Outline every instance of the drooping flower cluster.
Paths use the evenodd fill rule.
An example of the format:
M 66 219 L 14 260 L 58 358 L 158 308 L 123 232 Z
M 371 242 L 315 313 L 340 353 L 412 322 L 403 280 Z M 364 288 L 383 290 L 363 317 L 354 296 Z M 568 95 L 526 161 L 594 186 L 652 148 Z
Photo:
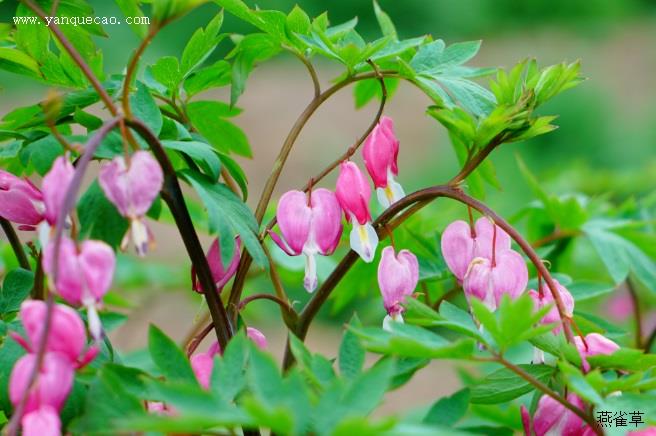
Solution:
M 241 241 L 239 237 L 235 237 L 235 246 L 233 255 L 227 266 L 223 266 L 221 251 L 219 243 L 217 238 L 212 244 L 206 255 L 207 261 L 211 271 L 218 292 L 220 293 L 223 288 L 229 281 L 236 272 L 240 257 Z M 202 286 L 198 278 L 194 267 L 192 266 L 191 274 L 192 276 L 192 286 L 193 290 L 199 293 L 203 293 Z
M 311 191 L 306 195 L 302 192 L 293 190 L 286 193 L 280 199 L 276 215 L 281 236 L 271 232 L 272 239 L 290 256 L 305 255 L 306 259 L 304 286 L 311 293 L 318 284 L 317 280 L 315 254 L 331 255 L 336 248 L 342 235 L 341 215 L 343 211 L 346 220 L 353 225 L 350 234 L 350 247 L 366 262 L 373 262 L 379 238 L 372 224 L 373 220 L 369 205 L 372 193 L 370 184 L 356 163 L 347 160 L 341 163 L 334 194 L 324 188 Z M 388 207 L 404 196 L 403 188 L 394 180 L 398 173 L 397 161 L 399 149 L 399 142 L 394 133 L 392 119 L 383 116 L 364 142 L 362 154 L 366 168 L 376 188 L 379 201 L 383 207 Z
M 528 282 L 528 271 L 522 256 L 511 248 L 511 241 L 508 234 L 487 218 L 483 217 L 478 219 L 473 227 L 462 221 L 455 221 L 446 228 L 442 236 L 441 243 L 442 254 L 448 266 L 462 287 L 468 298 L 475 298 L 481 301 L 491 310 L 495 310 L 504 294 L 508 295 L 512 298 L 517 298 L 525 289 Z
M 58 304 L 54 305 L 46 340 L 45 351 L 38 375 L 38 379 L 30 391 L 26 392 L 29 388 L 30 379 L 38 360 L 36 353 L 44 330 L 47 311 L 46 303 L 39 301 L 26 301 L 21 305 L 20 316 L 27 338 L 23 338 L 15 333 L 10 335 L 29 352 L 17 361 L 11 373 L 9 383 L 9 397 L 15 408 L 27 393 L 21 422 L 24 436 L 59 435 L 61 426 L 59 414 L 72 387 L 75 370 L 83 367 L 93 360 L 100 350 L 94 345 L 86 347 L 87 340 L 84 324 L 78 313 L 70 307 Z

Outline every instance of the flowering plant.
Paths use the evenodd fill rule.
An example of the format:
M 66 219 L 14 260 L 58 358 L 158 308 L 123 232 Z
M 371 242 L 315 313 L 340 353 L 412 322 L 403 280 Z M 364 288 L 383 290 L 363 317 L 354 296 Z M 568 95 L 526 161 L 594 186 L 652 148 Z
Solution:
M 522 161 L 518 162 L 537 199 L 509 221 L 482 201 L 489 186 L 500 188 L 491 159 L 497 150 L 553 131 L 555 115 L 543 115 L 543 104 L 582 82 L 578 62 L 539 67 L 535 60 L 524 60 L 508 70 L 467 66 L 480 49 L 480 40 L 450 44 L 429 35 L 401 40 L 390 17 L 374 1 L 373 8 L 383 36 L 368 43 L 356 30 L 357 19 L 332 26 L 326 13 L 311 19 L 298 5 L 288 13 L 251 8 L 240 0 L 214 0 L 218 13 L 188 41 L 180 57 L 165 56 L 148 65 L 139 64 L 151 41 L 168 25 L 207 1 L 200 0 L 116 0 L 125 15 L 150 13 L 151 23 L 131 26 L 141 39 L 121 74 L 106 75 L 95 38 L 104 34 L 99 24 L 59 25 L 47 17 L 91 12 L 87 1 L 20 1 L 16 14 L 49 22 L 48 27 L 20 23 L 0 33 L 0 67 L 60 89 L 33 106 L 15 108 L 0 123 L 0 219 L 7 243 L 0 302 L 0 421 L 7 435 L 108 434 L 255 434 L 267 430 L 277 434 L 507 434 L 515 430 L 531 434 L 593 435 L 607 431 L 597 413 L 641 412 L 632 429 L 646 435 L 656 420 L 656 355 L 651 354 L 656 333 L 643 334 L 640 296 L 656 291 L 656 265 L 644 240 L 653 241 L 653 208 L 637 200 L 618 214 L 606 203 L 546 193 Z M 190 320 L 194 332 L 180 347 L 156 326 L 149 328 L 147 349 L 139 359 L 115 349 L 107 333 L 126 316 L 118 313 L 121 264 L 150 256 L 159 237 L 154 220 L 175 225 L 191 265 L 184 285 L 203 299 L 209 314 L 206 323 Z M 282 53 L 297 57 L 308 71 L 314 93 L 283 143 L 253 212 L 248 206 L 248 181 L 236 158 L 253 155 L 245 133 L 231 120 L 254 67 Z M 328 99 L 350 85 L 360 106 L 373 102 L 378 109 L 358 140 L 336 150 L 334 158 L 304 186 L 279 186 L 280 176 L 305 124 Z M 399 157 L 405 152 L 402 132 L 385 110 L 401 80 L 417 88 L 428 97 L 427 114 L 446 129 L 461 166 L 446 182 L 414 189 Z M 400 388 L 437 358 L 461 364 L 463 388 L 415 415 L 383 417 L 373 413 L 387 392 Z M 345 328 L 339 349 L 324 356 L 304 344 L 307 334 L 327 300 L 340 309 L 364 297 L 374 302 L 376 322 L 362 322 L 355 314 Z M 627 332 L 579 308 L 620 288 L 629 289 L 637 325 Z M 266 329 L 253 327 L 247 307 L 258 299 L 276 306 L 287 334 L 282 365 L 272 357 Z M 599 259 L 599 282 L 581 281 L 574 268 L 559 269 L 567 248 L 586 243 Z M 325 88 L 315 67 L 317 59 L 336 62 L 344 71 Z M 224 13 L 250 24 L 254 31 L 245 35 L 222 33 Z M 229 86 L 229 101 L 204 99 L 203 91 Z M 459 205 L 458 215 L 429 207 L 437 199 Z M 214 51 L 223 41 L 231 50 L 218 60 Z M 209 233 L 213 240 L 204 248 L 199 234 Z M 200 352 L 199 344 L 211 334 L 209 349 Z M 300 268 L 290 258 L 304 256 Z M 253 293 L 256 284 L 271 292 Z M 277 187 L 285 192 L 274 202 Z

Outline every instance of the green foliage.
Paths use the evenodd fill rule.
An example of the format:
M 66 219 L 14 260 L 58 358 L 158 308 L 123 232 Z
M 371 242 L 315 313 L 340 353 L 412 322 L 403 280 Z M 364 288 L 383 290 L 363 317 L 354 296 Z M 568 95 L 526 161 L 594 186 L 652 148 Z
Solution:
M 493 404 L 505 402 L 514 399 L 534 390 L 535 386 L 522 378 L 514 372 L 507 368 L 503 368 L 490 373 L 471 388 L 471 403 L 484 404 Z M 544 383 L 555 373 L 556 368 L 546 365 L 519 364 L 519 368 L 534 378 Z
M 11 271 L 4 279 L 0 293 L 0 318 L 3 318 L 10 314 L 19 310 L 21 304 L 29 295 L 32 289 L 34 282 L 34 274 L 30 271 L 18 268 Z

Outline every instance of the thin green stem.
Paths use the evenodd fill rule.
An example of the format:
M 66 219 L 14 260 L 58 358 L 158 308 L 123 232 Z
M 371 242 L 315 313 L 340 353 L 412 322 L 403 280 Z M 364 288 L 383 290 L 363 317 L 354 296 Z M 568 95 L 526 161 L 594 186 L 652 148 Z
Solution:
M 625 283 L 631 299 L 634 316 L 635 328 L 635 340 L 636 348 L 641 349 L 642 347 L 642 338 L 643 334 L 642 329 L 642 314 L 640 306 L 639 296 L 631 279 L 628 277 Z
M 130 87 L 133 76 L 136 72 L 139 60 L 147 47 L 158 32 L 161 27 L 155 26 L 150 28 L 150 29 L 146 36 L 142 41 L 131 58 L 126 70 L 126 72 L 123 84 L 122 101 L 123 111 L 127 119 L 132 117 L 129 98 Z
M 20 267 L 29 271 L 31 268 L 29 261 L 25 252 L 22 244 L 15 230 L 10 222 L 4 218 L 0 217 L 0 224 L 11 246 Z

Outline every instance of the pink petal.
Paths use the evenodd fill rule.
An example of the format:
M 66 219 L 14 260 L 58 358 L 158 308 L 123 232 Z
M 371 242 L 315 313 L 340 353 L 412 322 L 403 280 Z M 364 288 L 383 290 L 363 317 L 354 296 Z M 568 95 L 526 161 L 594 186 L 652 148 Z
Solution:
M 64 236 L 62 238 L 59 252 L 57 277 L 55 285 L 55 289 L 58 295 L 71 305 L 77 305 L 81 304 L 85 287 L 84 275 L 80 268 L 77 250 L 75 243 L 69 238 Z M 55 264 L 55 242 L 51 241 L 46 247 L 43 258 L 44 271 L 52 278 L 55 274 L 54 268 Z
M 496 302 L 493 293 L 491 271 L 492 273 L 491 261 L 486 258 L 477 257 L 472 260 L 466 273 L 463 280 L 463 290 L 468 297 L 473 297 L 485 302 L 488 307 L 493 311 L 496 307 Z
M 523 405 L 522 405 L 520 409 L 522 422 L 525 436 L 532 436 L 531 423 L 531 418 L 527 408 Z
M 205 389 L 209 389 L 214 363 L 214 357 L 206 353 L 200 353 L 191 357 L 190 362 L 195 375 L 200 385 Z
M 129 184 L 132 213 L 137 216 L 141 216 L 145 215 L 162 188 L 164 179 L 162 170 L 158 162 L 149 152 L 143 151 L 137 151 L 131 157 L 130 166 L 127 172 L 127 177 Z
M 492 268 L 492 277 L 494 294 L 497 306 L 500 302 L 503 294 L 508 294 L 513 300 L 524 292 L 528 282 L 528 272 L 525 261 L 520 254 L 512 250 L 504 250 L 496 254 L 496 266 Z
M 38 382 L 28 397 L 25 409 L 25 414 L 44 406 L 50 406 L 59 411 L 64 403 L 72 386 L 74 374 L 74 368 L 66 357 L 58 353 L 49 352 L 44 355 L 43 365 L 40 370 Z M 36 362 L 36 354 L 27 354 L 17 361 L 11 373 L 9 385 L 9 394 L 11 402 L 15 407 L 21 398 L 28 384 L 30 376 Z
M 398 142 L 394 135 L 392 121 L 389 117 L 382 117 L 380 122 L 376 126 L 365 141 L 362 152 L 366 168 L 374 183 L 375 187 L 380 188 L 385 188 L 388 184 L 388 168 L 394 175 L 398 174 L 397 160 L 398 152 Z
M 58 413 L 54 408 L 48 406 L 44 406 L 36 410 L 23 416 L 21 423 L 23 436 L 61 436 L 61 422 Z
M 15 223 L 30 226 L 37 225 L 43 218 L 42 210 L 43 208 L 43 198 L 41 192 L 31 184 L 28 180 L 19 178 L 10 173 L 0 170 L 0 216 Z
M 263 350 L 267 348 L 268 344 L 267 340 L 264 334 L 258 330 L 252 327 L 247 327 L 247 335 L 255 344 L 259 348 Z
M 305 193 L 297 190 L 292 190 L 285 193 L 280 199 L 276 215 L 279 227 L 283 237 L 293 252 L 297 254 L 301 253 L 304 245 L 308 238 L 310 231 L 312 212 L 307 203 L 307 197 Z
M 240 251 L 241 243 L 238 235 L 235 239 L 235 246 L 233 255 L 226 269 L 224 268 L 218 239 L 215 239 L 207 253 L 206 257 L 212 273 L 213 278 L 216 284 L 219 293 L 225 285 L 232 277 L 235 273 L 239 263 L 240 257 Z M 197 277 L 194 267 L 192 265 L 192 277 L 193 289 L 197 292 L 202 293 L 202 289 Z
M 78 313 L 73 309 L 64 305 L 56 304 L 53 309 L 46 350 L 53 352 L 58 352 L 67 357 L 71 363 L 76 362 L 80 357 L 86 343 L 86 332 L 84 324 Z M 46 315 L 47 307 L 46 302 L 35 300 L 26 300 L 21 306 L 20 316 L 33 350 L 37 348 L 42 333 Z
M 368 182 L 356 164 L 350 161 L 344 161 L 340 166 L 340 172 L 337 181 L 335 193 L 342 209 L 343 209 L 348 221 L 353 215 L 359 224 L 363 225 L 371 220 L 369 205 L 371 194 L 371 189 Z
M 442 235 L 441 240 L 441 251 L 447 265 L 458 281 L 462 282 L 469 266 L 474 257 L 475 240 L 471 237 L 471 229 L 465 221 L 459 220 L 453 222 L 447 226 Z
M 63 205 L 66 193 L 74 175 L 75 170 L 73 166 L 68 160 L 66 156 L 60 156 L 54 162 L 52 167 L 48 173 L 44 176 L 42 184 L 42 191 L 45 208 L 45 216 L 48 222 L 52 225 L 56 224 L 57 217 Z
M 111 247 L 104 242 L 91 240 L 86 240 L 82 244 L 79 256 L 80 267 L 84 276 L 88 290 L 96 301 L 100 301 L 108 291 L 112 283 L 115 267 L 115 255 Z
M 314 190 L 311 194 L 312 212 L 311 227 L 317 244 L 321 254 L 326 255 L 332 254 L 336 248 L 340 240 L 342 234 L 341 209 L 334 193 L 324 188 Z
M 413 293 L 418 281 L 418 263 L 416 258 L 410 251 L 402 250 L 397 257 L 392 246 L 388 246 L 383 249 L 381 258 L 378 269 L 378 283 L 383 297 L 384 305 L 388 313 L 397 313 L 401 310 L 400 305 L 405 301 L 405 297 Z
M 481 217 L 476 221 L 475 226 L 476 238 L 475 257 L 481 257 L 492 258 L 492 243 L 494 236 L 494 226 L 491 220 L 486 217 Z M 498 226 L 496 226 L 496 235 L 495 246 L 497 254 L 502 251 L 507 250 L 511 248 L 511 238 L 507 233 Z

